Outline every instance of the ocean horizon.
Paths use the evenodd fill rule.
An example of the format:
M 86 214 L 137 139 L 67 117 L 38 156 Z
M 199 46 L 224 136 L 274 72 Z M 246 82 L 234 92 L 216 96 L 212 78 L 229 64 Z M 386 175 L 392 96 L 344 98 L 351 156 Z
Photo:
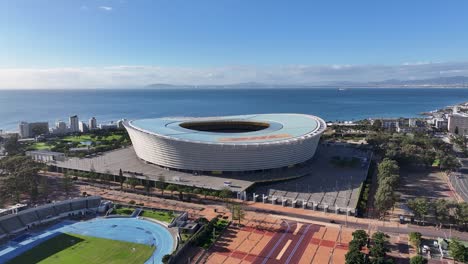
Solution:
M 17 131 L 19 121 L 33 122 L 38 121 L 48 121 L 52 127 L 57 120 L 68 121 L 69 116 L 78 115 L 81 120 L 87 120 L 91 117 L 95 116 L 100 124 L 125 118 L 134 119 L 170 116 L 189 116 L 193 117 L 269 113 L 300 113 L 317 115 L 328 121 L 352 121 L 378 117 L 416 117 L 425 112 L 468 101 L 468 89 L 458 88 L 349 88 L 342 90 L 335 88 L 265 88 L 251 89 L 245 88 L 229 89 L 83 89 L 61 90 L 0 90 L 0 131 Z

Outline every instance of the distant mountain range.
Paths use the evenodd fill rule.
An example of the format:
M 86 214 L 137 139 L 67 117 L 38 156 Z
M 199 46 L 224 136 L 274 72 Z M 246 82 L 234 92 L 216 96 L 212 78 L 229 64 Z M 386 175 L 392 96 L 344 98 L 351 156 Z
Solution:
M 147 85 L 145 88 L 154 89 L 188 89 L 199 88 L 203 89 L 218 88 L 234 89 L 237 88 L 259 88 L 257 89 L 266 88 L 406 88 L 404 87 L 413 88 L 468 88 L 468 77 L 464 76 L 455 76 L 451 77 L 441 77 L 428 79 L 414 80 L 401 80 L 393 79 L 375 82 L 351 82 L 347 81 L 337 82 L 315 83 L 307 84 L 272 84 L 252 82 L 240 83 L 224 85 L 188 85 L 156 84 Z

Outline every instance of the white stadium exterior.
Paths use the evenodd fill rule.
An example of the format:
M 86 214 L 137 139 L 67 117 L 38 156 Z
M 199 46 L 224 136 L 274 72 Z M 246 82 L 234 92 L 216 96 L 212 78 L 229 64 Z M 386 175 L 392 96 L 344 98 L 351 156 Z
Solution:
M 314 156 L 321 134 L 326 130 L 326 123 L 320 118 L 315 116 L 302 114 L 258 114 L 251 115 L 197 118 L 161 118 L 126 121 L 124 125 L 129 133 L 135 151 L 138 157 L 147 162 L 171 169 L 194 172 L 209 172 L 217 174 L 229 172 L 241 172 L 273 169 L 293 166 L 310 160 Z

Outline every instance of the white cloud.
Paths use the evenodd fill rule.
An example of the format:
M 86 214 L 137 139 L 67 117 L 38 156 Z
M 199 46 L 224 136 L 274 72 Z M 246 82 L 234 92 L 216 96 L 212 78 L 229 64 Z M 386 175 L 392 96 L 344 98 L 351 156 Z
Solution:
M 106 11 L 111 11 L 114 9 L 112 7 L 108 6 L 100 6 L 99 9 Z
M 409 80 L 462 75 L 468 76 L 468 62 L 455 62 L 453 63 L 439 63 L 400 65 L 297 65 L 271 66 L 232 66 L 201 68 L 185 67 L 137 66 L 77 67 L 36 69 L 32 68 L 0 68 L 0 89 L 69 88 L 115 88 L 124 87 L 128 88 L 144 86 L 149 84 L 158 83 L 200 85 L 206 84 L 213 85 L 218 85 L 248 82 L 258 82 L 272 84 L 321 84 L 329 82 L 344 81 L 366 82 L 393 79 Z

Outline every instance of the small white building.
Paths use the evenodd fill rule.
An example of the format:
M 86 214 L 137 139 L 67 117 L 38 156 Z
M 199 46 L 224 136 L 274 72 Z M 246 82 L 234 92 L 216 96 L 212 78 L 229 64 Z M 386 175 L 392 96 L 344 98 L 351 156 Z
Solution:
M 64 153 L 50 151 L 44 150 L 38 150 L 36 151 L 28 151 L 27 150 L 26 155 L 31 157 L 33 160 L 41 162 L 60 161 L 64 161 L 66 157 Z
M 434 127 L 438 128 L 436 129 L 447 130 L 448 128 L 448 120 L 443 118 L 435 118 L 434 121 Z

